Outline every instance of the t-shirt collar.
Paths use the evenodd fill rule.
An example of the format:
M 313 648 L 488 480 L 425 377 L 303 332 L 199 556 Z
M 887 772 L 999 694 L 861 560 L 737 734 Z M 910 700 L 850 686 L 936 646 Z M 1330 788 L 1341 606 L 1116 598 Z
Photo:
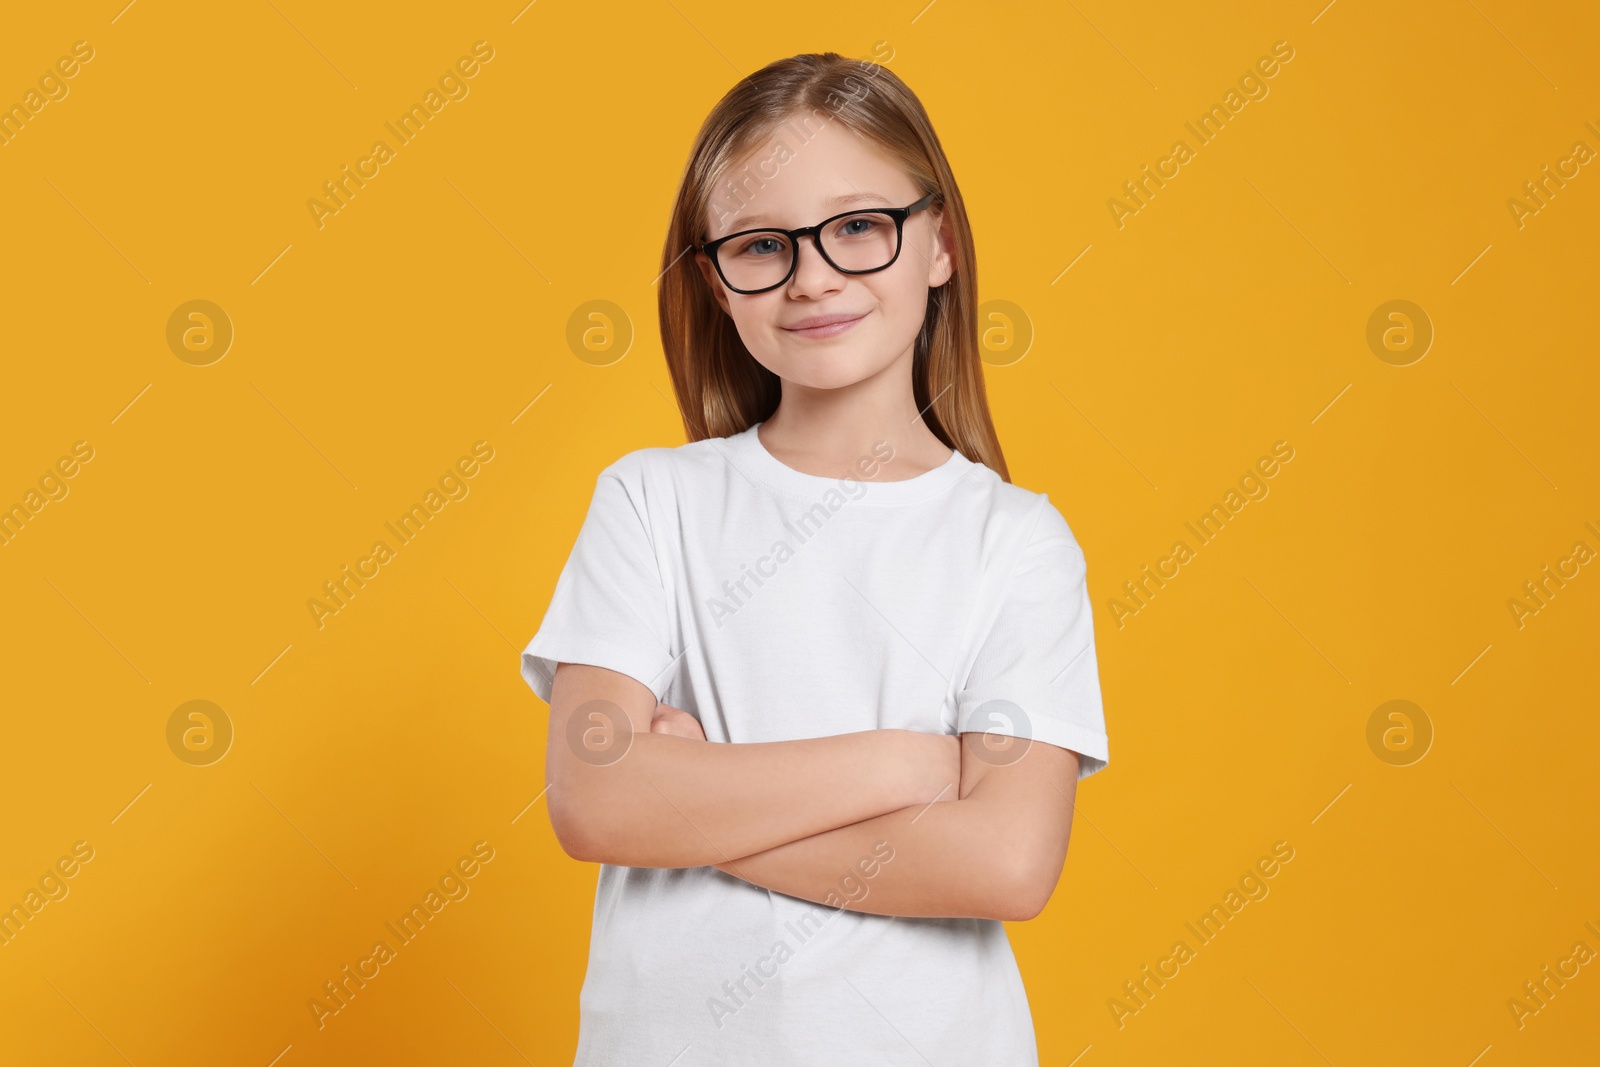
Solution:
M 948 489 L 978 466 L 956 449 L 942 465 L 908 479 L 881 481 L 862 477 L 859 470 L 844 470 L 836 477 L 809 474 L 792 468 L 772 455 L 760 441 L 758 430 L 763 422 L 757 422 L 746 430 L 724 439 L 728 456 L 759 482 L 788 496 L 820 500 L 830 491 L 842 492 L 852 503 L 879 504 L 901 504 L 927 499 Z M 862 457 L 871 464 L 877 461 L 877 455 L 869 453 Z

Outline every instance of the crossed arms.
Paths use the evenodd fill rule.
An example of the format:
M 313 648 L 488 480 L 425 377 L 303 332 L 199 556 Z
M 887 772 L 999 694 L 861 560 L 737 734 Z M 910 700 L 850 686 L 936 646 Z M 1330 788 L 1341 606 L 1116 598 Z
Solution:
M 890 729 L 780 742 L 712 744 L 695 735 L 645 685 L 627 675 L 597 666 L 562 662 L 553 679 L 546 772 L 551 823 L 564 850 L 575 859 L 639 867 L 715 867 L 755 885 L 818 902 L 839 903 L 835 885 L 886 841 L 893 860 L 873 868 L 869 892 L 844 907 L 881 915 L 1030 919 L 1042 911 L 1058 881 L 1067 853 L 1079 760 L 1068 748 L 992 734 L 947 735 Z

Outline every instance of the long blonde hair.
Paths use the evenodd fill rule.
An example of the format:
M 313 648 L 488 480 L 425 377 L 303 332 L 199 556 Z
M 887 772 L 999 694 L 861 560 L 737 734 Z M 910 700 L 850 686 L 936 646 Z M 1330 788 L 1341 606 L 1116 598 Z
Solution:
M 915 343 L 912 377 L 915 401 L 931 431 L 948 446 L 1011 480 L 988 408 L 977 335 L 976 262 L 972 234 L 960 191 L 935 131 L 919 99 L 893 72 L 875 62 L 851 60 L 829 51 L 777 60 L 739 82 L 713 107 L 696 137 L 678 189 L 663 253 L 658 302 L 662 343 L 689 441 L 734 435 L 771 416 L 781 399 L 781 380 L 752 356 L 694 262 L 693 247 L 708 240 L 706 224 L 724 169 L 785 126 L 799 121 L 804 139 L 815 122 L 839 121 L 899 162 L 924 194 L 936 193 L 932 208 L 948 221 L 953 238 L 954 275 L 943 285 L 930 291 L 927 314 Z M 760 176 L 748 171 L 740 184 L 761 183 Z M 730 177 L 721 186 L 737 197 L 738 188 Z

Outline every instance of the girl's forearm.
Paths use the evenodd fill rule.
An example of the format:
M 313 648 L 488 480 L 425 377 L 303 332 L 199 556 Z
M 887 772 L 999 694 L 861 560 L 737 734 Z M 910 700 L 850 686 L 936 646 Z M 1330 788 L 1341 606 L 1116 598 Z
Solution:
M 772 848 L 754 855 L 714 864 L 720 869 L 759 886 L 826 905 L 882 915 L 932 917 L 974 917 L 1016 921 L 1036 916 L 1050 895 L 1037 873 L 1025 866 L 1039 852 L 1025 830 L 977 794 L 956 801 L 909 807 Z
M 565 850 L 577 859 L 640 867 L 689 867 L 715 864 L 825 832 L 944 795 L 955 796 L 960 757 L 953 737 L 902 730 L 874 730 L 781 742 L 714 744 L 661 734 L 635 732 L 623 756 L 603 766 L 557 749 L 548 756 L 550 816 Z

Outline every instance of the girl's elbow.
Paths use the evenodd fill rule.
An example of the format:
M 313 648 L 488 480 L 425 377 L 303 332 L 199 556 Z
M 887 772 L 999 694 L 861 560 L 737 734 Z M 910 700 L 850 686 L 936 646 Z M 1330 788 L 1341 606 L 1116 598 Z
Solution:
M 690 866 L 695 864 L 669 862 L 673 858 L 663 854 L 658 842 L 651 840 L 641 841 L 637 836 L 637 827 L 603 818 L 603 806 L 583 803 L 564 804 L 554 801 L 550 807 L 551 824 L 558 842 L 568 857 L 581 862 L 636 867 Z
M 593 825 L 594 807 L 578 803 L 566 803 L 559 799 L 555 789 L 549 791 L 550 801 L 548 809 L 552 829 L 561 848 L 569 857 L 579 861 L 599 863 L 606 861 L 599 853 L 599 845 L 604 836 Z
M 992 900 L 986 917 L 1006 922 L 1019 922 L 1031 920 L 1041 913 L 1049 895 L 1041 897 L 1022 888 L 1016 888 L 997 895 L 996 899 Z
M 1008 877 L 998 880 L 992 905 L 996 918 L 1006 921 L 1020 922 L 1033 919 L 1042 913 L 1052 896 L 1061 872 L 1060 865 L 1018 863 L 1008 871 Z
M 589 839 L 568 829 L 565 833 L 558 831 L 556 837 L 563 850 L 569 857 L 580 862 L 597 863 L 605 862 L 590 845 Z

